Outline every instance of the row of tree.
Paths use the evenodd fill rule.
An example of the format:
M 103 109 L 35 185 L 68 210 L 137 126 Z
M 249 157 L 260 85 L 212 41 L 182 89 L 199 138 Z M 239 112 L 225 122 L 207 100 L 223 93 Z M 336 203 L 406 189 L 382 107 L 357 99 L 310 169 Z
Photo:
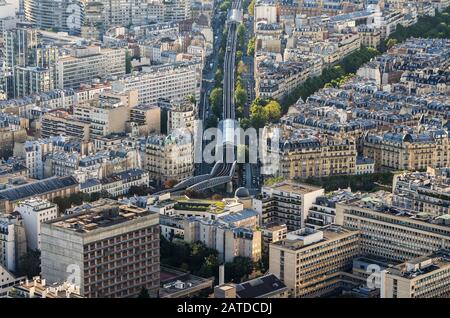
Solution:
M 282 102 L 282 112 L 286 113 L 290 106 L 296 103 L 299 98 L 303 98 L 304 102 L 307 98 L 318 90 L 324 87 L 326 84 L 343 77 L 349 73 L 355 73 L 361 65 L 369 61 L 380 53 L 379 51 L 373 48 L 363 47 L 357 51 L 350 54 L 346 57 L 336 66 L 325 68 L 320 76 L 309 78 L 299 86 L 295 88 L 293 92 L 284 98 Z
M 268 99 L 260 98 L 256 98 L 252 103 L 250 107 L 250 114 L 249 118 L 241 118 L 241 127 L 244 129 L 251 127 L 257 129 L 262 128 L 268 124 L 279 120 L 281 116 L 281 105 L 277 101 Z
M 362 175 L 354 175 L 334 176 L 319 178 L 309 178 L 305 180 L 306 183 L 319 186 L 324 187 L 325 191 L 332 191 L 347 188 L 356 189 L 367 192 L 376 191 L 381 189 L 385 190 L 387 187 L 391 187 L 394 174 L 389 172 L 384 173 L 378 173 Z
M 450 38 L 450 6 L 440 13 L 438 11 L 434 17 L 430 16 L 422 16 L 418 18 L 418 22 L 412 26 L 406 27 L 399 24 L 396 28 L 395 32 L 390 35 L 390 39 L 396 40 L 398 42 L 402 42 L 411 37 L 434 38 Z

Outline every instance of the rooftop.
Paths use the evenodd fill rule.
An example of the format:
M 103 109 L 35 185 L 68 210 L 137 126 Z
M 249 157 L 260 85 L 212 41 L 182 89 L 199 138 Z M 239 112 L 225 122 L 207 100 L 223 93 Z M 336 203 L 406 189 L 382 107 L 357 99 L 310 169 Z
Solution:
M 78 185 L 78 181 L 72 176 L 66 176 L 64 177 L 54 177 L 37 181 L 29 184 L 27 184 L 13 188 L 0 191 L 0 200 L 14 201 L 31 197 L 54 191 L 61 189 Z
M 300 194 L 306 194 L 315 191 L 321 190 L 322 188 L 310 185 L 298 183 L 296 183 L 292 181 L 284 181 L 270 186 L 264 186 L 264 188 L 268 188 L 284 192 L 290 192 Z
M 153 214 L 156 214 L 144 209 L 129 205 L 122 205 L 117 201 L 109 199 L 101 199 L 87 205 L 82 209 L 76 213 L 59 218 L 48 222 L 52 226 L 66 229 L 80 233 L 87 233 L 130 221 L 139 218 Z
M 236 285 L 236 293 L 239 298 L 261 298 L 266 297 L 272 294 L 286 292 L 288 289 L 285 284 L 278 279 L 275 275 L 269 273 L 269 275 L 253 279 L 240 284 Z

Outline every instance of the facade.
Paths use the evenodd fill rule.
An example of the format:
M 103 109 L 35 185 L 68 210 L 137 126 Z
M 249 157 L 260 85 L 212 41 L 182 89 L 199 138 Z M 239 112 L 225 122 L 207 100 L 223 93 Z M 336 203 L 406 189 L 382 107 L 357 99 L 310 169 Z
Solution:
M 437 216 L 450 214 L 450 200 L 448 178 L 448 169 L 430 169 L 426 172 L 415 172 L 399 174 L 394 176 L 393 185 L 393 195 L 392 204 L 396 207 L 413 211 L 419 213 L 426 213 Z
M 199 241 L 205 244 L 206 246 L 217 250 L 220 258 L 225 262 L 232 262 L 235 256 L 247 257 L 251 259 L 255 262 L 260 260 L 262 250 L 261 246 L 262 240 L 261 231 L 246 227 L 238 227 L 225 222 L 216 222 L 208 220 L 194 219 L 187 219 L 184 228 L 184 240 L 188 242 L 195 242 Z
M 194 147 L 193 140 L 189 132 L 185 135 L 171 135 L 167 136 L 159 135 L 151 135 L 146 138 L 138 140 L 140 150 L 143 163 L 143 169 L 149 172 L 149 178 L 156 181 L 161 184 L 169 180 L 174 180 L 181 181 L 194 175 Z
M 24 0 L 24 11 L 26 20 L 36 24 L 37 27 L 41 29 L 50 29 L 56 31 L 67 32 L 73 34 L 79 34 L 84 20 L 84 1 L 78 0 L 64 0 L 60 1 L 48 0 Z
M 0 157 L 6 159 L 12 155 L 15 143 L 24 142 L 27 136 L 26 131 L 24 128 L 19 127 L 5 123 L 0 123 Z
M 375 171 L 375 162 L 373 159 L 369 158 L 365 158 L 357 157 L 355 167 L 356 175 L 369 174 L 374 173 Z
M 79 88 L 83 84 L 89 84 L 96 79 L 104 79 L 116 76 L 116 77 L 125 75 L 125 50 L 121 49 L 116 49 L 102 48 L 99 46 L 86 46 L 84 47 L 77 47 L 73 48 L 70 55 L 58 59 L 57 69 L 58 71 L 58 88 L 62 89 L 75 88 Z
M 281 144 L 280 150 L 281 160 L 281 175 L 286 178 L 291 179 L 298 178 L 305 179 L 311 177 L 323 177 L 337 175 L 351 175 L 356 173 L 356 161 L 357 153 L 355 140 L 349 139 L 338 140 L 330 139 L 322 141 L 314 137 L 298 139 L 294 137 L 288 141 Z
M 85 183 L 80 184 L 80 188 L 81 192 L 88 193 L 99 193 L 103 191 L 108 193 L 112 197 L 116 197 L 126 195 L 129 191 L 131 187 L 142 187 L 146 188 L 149 183 L 149 173 L 140 169 L 130 169 L 121 172 L 112 174 L 107 177 L 100 179 L 87 179 Z
M 32 24 L 22 22 L 17 24 L 15 28 L 8 30 L 4 33 L 4 58 L 3 65 L 6 84 L 6 89 L 9 98 L 15 98 L 51 90 L 56 88 L 57 73 L 56 72 L 57 49 L 53 46 L 42 43 L 42 39 Z
M 424 170 L 428 167 L 446 167 L 450 153 L 449 148 L 448 136 L 445 132 L 439 131 L 428 131 L 421 133 L 386 133 L 381 136 L 377 135 L 367 134 L 364 139 L 363 144 L 363 156 L 371 158 L 375 161 L 375 167 L 376 171 L 385 170 Z
M 265 186 L 262 188 L 261 195 L 254 198 L 253 203 L 253 208 L 261 214 L 263 224 L 277 223 L 280 224 L 286 224 L 288 231 L 297 230 L 303 227 L 310 208 L 315 201 L 317 197 L 321 196 L 325 193 L 323 189 L 313 186 L 286 181 L 270 186 Z
M 376 197 L 373 195 L 368 195 L 360 199 L 355 199 L 345 203 L 338 203 L 336 206 L 336 224 L 341 225 L 351 230 L 359 230 L 361 233 L 361 253 L 365 255 L 371 255 L 391 261 L 403 262 L 407 260 L 425 255 L 431 254 L 441 249 L 448 249 L 450 245 L 450 228 L 448 225 L 448 215 L 438 216 L 439 217 L 424 213 L 413 213 L 387 205 L 385 197 Z
M 25 277 L 19 277 L 17 278 L 9 271 L 2 265 L 0 263 L 0 298 L 2 298 L 6 297 L 9 291 L 14 288 L 14 286 L 18 284 L 22 281 L 25 280 Z
M 286 240 L 280 241 L 270 245 L 269 272 L 273 274 L 287 286 L 292 297 L 300 298 L 307 297 L 318 297 L 326 294 L 336 288 L 339 283 L 339 273 L 351 269 L 353 258 L 357 257 L 359 253 L 359 232 L 345 229 L 335 225 L 330 225 L 323 228 L 319 231 L 310 229 L 303 229 L 288 233 Z
M 161 109 L 156 105 L 138 105 L 130 110 L 130 122 L 137 124 L 138 128 L 138 135 L 147 135 L 151 133 L 161 133 Z
M 81 212 L 63 217 L 44 224 L 42 228 L 42 276 L 50 283 L 66 280 L 68 267 L 75 266 L 79 269 L 77 278 L 81 295 L 88 298 L 105 297 L 132 297 L 137 296 L 144 286 L 150 293 L 156 293 L 159 287 L 159 215 L 137 207 L 121 205 L 116 201 L 106 199 L 102 199 Z
M 54 136 L 63 136 L 74 137 L 80 140 L 85 141 L 90 141 L 90 123 L 85 121 L 80 120 L 68 115 L 67 113 L 57 113 L 55 114 L 45 114 L 41 120 L 42 124 L 41 133 L 42 137 L 47 138 Z
M 19 203 L 15 209 L 15 212 L 19 213 L 22 217 L 26 235 L 27 241 L 27 245 L 29 250 L 41 250 L 41 223 L 45 222 L 50 221 L 58 217 L 58 209 L 57 205 L 46 200 L 36 199 L 29 199 Z
M 25 230 L 22 218 L 17 214 L 0 214 L 0 264 L 7 270 L 11 272 L 16 272 L 19 268 L 19 260 L 26 252 L 26 239 Z
M 200 84 L 197 80 L 197 62 L 176 62 L 172 64 L 144 68 L 142 72 L 129 75 L 112 82 L 112 89 L 118 91 L 134 90 L 138 91 L 138 100 L 139 104 L 152 104 L 156 103 L 161 99 L 171 100 L 174 99 L 182 99 L 191 95 L 196 97 L 198 101 L 200 97 Z

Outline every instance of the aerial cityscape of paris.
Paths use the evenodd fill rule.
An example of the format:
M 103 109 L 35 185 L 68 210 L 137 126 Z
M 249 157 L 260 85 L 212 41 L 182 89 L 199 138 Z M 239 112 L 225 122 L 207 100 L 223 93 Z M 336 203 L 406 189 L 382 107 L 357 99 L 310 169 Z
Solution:
M 450 0 L 0 0 L 0 305 L 14 299 L 35 298 L 85 299 L 137 298 L 162 310 L 206 316 L 222 313 L 256 313 L 269 316 L 283 311 L 283 306 L 308 299 L 311 303 L 336 299 L 354 303 L 392 298 L 450 298 Z

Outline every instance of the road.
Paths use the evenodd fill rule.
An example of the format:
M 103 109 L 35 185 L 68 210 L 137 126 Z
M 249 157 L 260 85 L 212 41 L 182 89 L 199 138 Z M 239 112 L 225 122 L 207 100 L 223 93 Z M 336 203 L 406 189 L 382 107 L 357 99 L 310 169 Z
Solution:
M 234 129 L 235 109 L 234 100 L 235 78 L 235 63 L 237 39 L 237 24 L 240 21 L 235 21 L 229 17 L 227 23 L 228 30 L 226 50 L 224 55 L 223 78 L 223 125 L 217 128 L 222 129 L 222 136 L 234 136 Z M 229 144 L 226 137 L 222 140 L 224 157 L 223 160 L 216 163 L 210 173 L 198 175 L 194 177 L 181 182 L 171 189 L 162 192 L 181 192 L 185 190 L 201 191 L 231 182 L 235 171 L 236 165 L 234 150 L 234 140 Z M 209 107 L 208 98 L 212 83 L 205 78 L 203 89 L 203 94 L 200 100 L 200 111 L 202 119 L 205 120 Z M 231 12 L 238 10 L 242 13 L 242 0 L 233 0 Z M 198 170 L 203 171 L 205 164 L 201 164 Z M 213 66 L 210 76 L 213 78 L 215 71 Z M 229 151 L 233 152 L 231 158 L 226 155 Z

